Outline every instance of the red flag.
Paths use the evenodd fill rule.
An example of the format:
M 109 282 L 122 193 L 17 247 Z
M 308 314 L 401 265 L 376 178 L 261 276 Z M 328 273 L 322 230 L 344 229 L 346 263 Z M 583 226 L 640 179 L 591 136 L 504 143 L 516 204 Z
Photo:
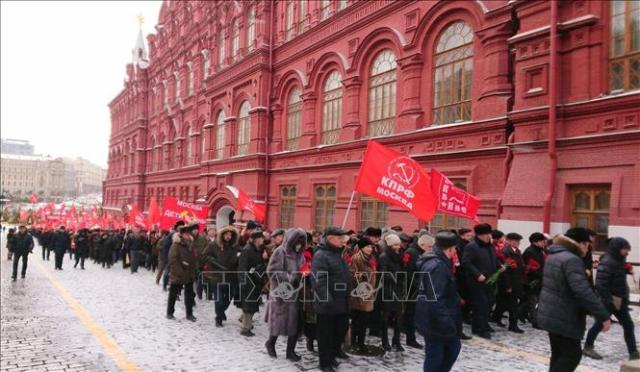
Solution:
M 434 168 L 431 169 L 432 188 L 437 195 L 438 203 L 437 209 L 444 213 L 457 216 L 464 217 L 478 221 L 477 212 L 480 205 L 480 199 L 455 186 L 448 178 Z
M 34 194 L 32 194 L 29 199 L 30 203 L 34 204 L 38 202 L 38 197 Z
M 436 208 L 436 201 L 431 190 L 431 181 L 428 173 L 416 161 L 401 153 L 373 141 L 369 141 L 355 185 L 355 190 L 380 200 L 406 209 L 421 220 L 428 221 L 432 218 Z
M 139 210 L 136 202 L 132 206 L 132 207 L 127 216 L 127 223 L 130 223 L 128 224 L 133 225 L 136 217 L 139 212 Z
M 178 200 L 172 197 L 164 197 L 163 206 L 163 211 L 160 222 L 160 227 L 167 230 L 171 229 L 177 220 L 182 220 L 189 224 L 196 223 L 200 226 L 201 230 L 205 227 L 208 214 L 208 208 L 205 206 Z
M 242 190 L 233 186 L 226 186 L 229 191 L 237 198 L 238 202 L 238 209 L 247 211 L 251 213 L 255 216 L 256 220 L 260 222 L 264 222 L 266 215 L 266 205 L 258 203 L 245 192 Z
M 19 222 L 22 223 L 26 223 L 28 219 L 28 214 L 26 210 L 21 208 L 20 207 L 19 214 Z
M 159 208 L 155 197 L 151 197 L 150 200 L 148 215 L 148 225 L 151 227 L 159 223 L 160 223 L 160 217 L 161 217 Z

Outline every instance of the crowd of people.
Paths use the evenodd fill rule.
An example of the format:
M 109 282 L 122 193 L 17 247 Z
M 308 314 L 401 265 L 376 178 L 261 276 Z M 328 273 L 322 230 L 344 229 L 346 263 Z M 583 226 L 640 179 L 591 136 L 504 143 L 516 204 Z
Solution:
M 368 356 L 378 348 L 367 344 L 367 336 L 380 337 L 382 351 L 404 352 L 406 347 L 425 350 L 424 371 L 449 371 L 461 350 L 461 340 L 473 337 L 462 332 L 462 322 L 468 322 L 475 336 L 491 340 L 494 325 L 518 334 L 525 333 L 519 325 L 526 323 L 548 332 L 551 349 L 550 371 L 571 371 L 577 367 L 583 354 L 594 359 L 602 358 L 593 347 L 598 334 L 609 329 L 612 315 L 623 328 L 630 359 L 639 358 L 629 306 L 629 289 L 626 278 L 634 268 L 625 261 L 631 247 L 624 238 L 610 238 L 605 256 L 595 263 L 591 252 L 597 235 L 588 229 L 574 228 L 554 237 L 537 232 L 528 237 L 529 246 L 521 251 L 522 236 L 513 232 L 505 234 L 487 224 L 478 224 L 473 229 L 443 230 L 434 234 L 425 229 L 406 233 L 400 226 L 381 229 L 373 226 L 358 232 L 331 226 L 322 232 L 297 228 L 268 230 L 251 220 L 240 230 L 232 226 L 205 229 L 179 221 L 170 231 L 141 231 L 137 226 L 127 231 L 103 231 L 98 228 L 67 231 L 63 225 L 56 230 L 29 229 L 22 225 L 8 234 L 9 259 L 13 259 L 13 281 L 17 279 L 18 262 L 22 259 L 22 279 L 26 274 L 28 255 L 34 249 L 34 237 L 42 248 L 42 260 L 48 260 L 53 250 L 56 270 L 61 270 L 66 253 L 84 270 L 86 258 L 108 270 L 119 261 L 134 275 L 140 266 L 157 273 L 154 280 L 168 293 L 166 319 L 175 319 L 175 301 L 184 301 L 187 319 L 195 322 L 194 309 L 197 297 L 215 301 L 215 327 L 225 327 L 227 309 L 233 303 L 241 309 L 240 335 L 253 338 L 254 318 L 263 306 L 269 333 L 265 346 L 268 355 L 277 359 L 276 344 L 280 336 L 286 337 L 286 358 L 294 362 L 300 360 L 294 349 L 304 334 L 308 351 L 318 350 L 320 369 L 332 372 L 349 353 Z M 585 332 L 587 313 L 595 319 L 583 349 L 581 342 Z

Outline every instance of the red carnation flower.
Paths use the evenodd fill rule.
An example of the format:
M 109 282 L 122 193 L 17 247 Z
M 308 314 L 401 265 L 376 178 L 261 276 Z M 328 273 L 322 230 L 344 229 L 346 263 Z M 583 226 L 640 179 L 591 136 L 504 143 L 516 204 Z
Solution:
M 406 253 L 405 253 L 402 258 L 403 264 L 406 265 L 408 264 L 411 258 L 410 254 Z

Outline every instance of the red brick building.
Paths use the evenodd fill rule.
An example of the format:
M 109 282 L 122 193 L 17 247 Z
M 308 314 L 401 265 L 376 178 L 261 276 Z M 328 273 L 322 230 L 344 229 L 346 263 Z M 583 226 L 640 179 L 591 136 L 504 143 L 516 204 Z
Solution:
M 211 221 L 221 225 L 235 217 L 235 201 L 224 185 L 235 185 L 268 205 L 268 225 L 316 228 L 342 223 L 367 139 L 372 138 L 408 154 L 428 168 L 435 167 L 482 200 L 479 217 L 505 230 L 527 234 L 544 229 L 556 234 L 571 225 L 589 226 L 603 235 L 622 235 L 632 241 L 634 261 L 640 261 L 640 10 L 637 2 L 480 0 L 470 1 L 373 1 L 335 0 L 313 1 L 247 1 L 167 1 L 162 5 L 155 34 L 147 36 L 148 52 L 140 35 L 122 92 L 109 103 L 112 119 L 108 175 L 104 185 L 104 205 L 119 208 L 134 201 L 146 208 L 150 197 L 172 196 L 209 205 Z M 351 228 L 397 223 L 410 230 L 424 224 L 403 211 L 357 194 L 346 224 Z M 468 226 L 473 222 L 439 215 L 431 222 L 432 228 Z

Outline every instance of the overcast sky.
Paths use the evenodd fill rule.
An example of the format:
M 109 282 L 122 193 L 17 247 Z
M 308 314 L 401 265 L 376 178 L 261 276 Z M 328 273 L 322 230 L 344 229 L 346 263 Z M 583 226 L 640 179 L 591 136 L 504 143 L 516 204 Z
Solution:
M 126 63 L 131 62 L 131 51 L 135 43 L 139 27 L 137 17 L 140 13 L 144 18 L 143 30 L 145 37 L 156 26 L 161 1 L 74 1 L 70 2 L 2 1 L 0 5 L 1 18 L 0 22 L 1 32 L 0 50 L 1 76 L 0 128 L 2 138 L 26 139 L 35 145 L 36 153 L 73 157 L 80 156 L 106 167 L 110 129 L 110 118 L 107 104 L 122 89 Z

